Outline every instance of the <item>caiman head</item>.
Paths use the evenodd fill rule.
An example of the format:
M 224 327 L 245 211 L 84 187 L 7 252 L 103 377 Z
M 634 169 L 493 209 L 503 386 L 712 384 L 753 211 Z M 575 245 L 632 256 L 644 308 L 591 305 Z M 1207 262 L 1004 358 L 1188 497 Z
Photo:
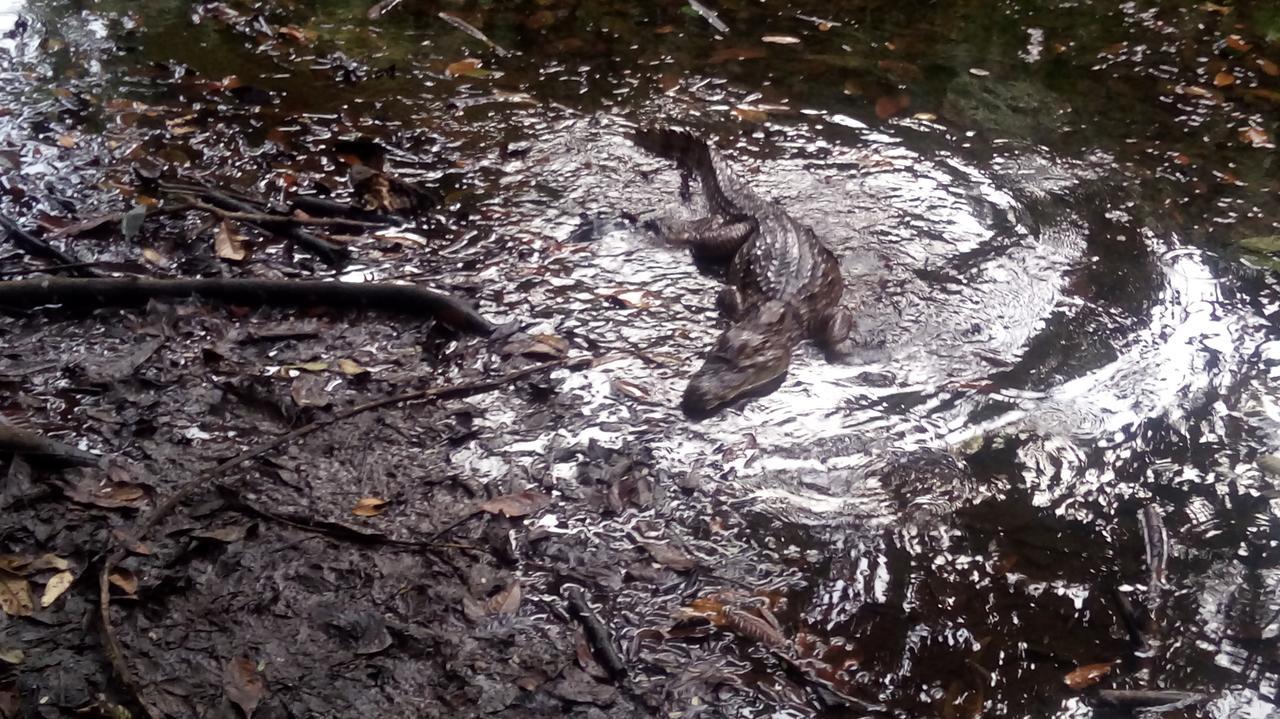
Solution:
M 777 388 L 786 375 L 792 352 L 802 333 L 801 322 L 795 311 L 784 303 L 771 300 L 750 307 L 740 319 L 720 336 L 700 367 L 692 377 L 684 393 L 681 406 L 685 414 L 695 419 L 709 417 L 739 399 L 767 394 Z

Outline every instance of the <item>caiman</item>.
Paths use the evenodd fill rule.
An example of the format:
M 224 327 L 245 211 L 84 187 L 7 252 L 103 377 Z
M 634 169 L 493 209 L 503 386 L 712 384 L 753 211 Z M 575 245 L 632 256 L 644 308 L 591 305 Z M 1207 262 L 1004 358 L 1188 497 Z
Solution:
M 728 262 L 728 285 L 720 294 L 716 303 L 733 324 L 719 337 L 690 381 L 682 397 L 682 409 L 691 417 L 707 417 L 741 398 L 766 394 L 776 389 L 786 375 L 794 348 L 805 339 L 814 339 L 830 355 L 849 334 L 851 323 L 850 313 L 840 305 L 844 287 L 837 258 L 810 227 L 794 219 L 780 204 L 757 195 L 733 173 L 723 155 L 714 147 L 685 131 L 663 128 L 638 130 L 633 138 L 639 147 L 678 164 L 686 183 L 691 175 L 698 176 L 712 216 L 670 226 L 663 230 L 668 240 L 689 245 L 700 258 Z

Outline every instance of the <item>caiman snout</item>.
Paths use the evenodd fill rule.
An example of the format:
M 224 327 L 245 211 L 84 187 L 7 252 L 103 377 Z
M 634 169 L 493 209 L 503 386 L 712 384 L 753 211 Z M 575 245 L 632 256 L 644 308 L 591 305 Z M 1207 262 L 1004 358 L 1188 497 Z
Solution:
M 707 418 L 740 399 L 766 394 L 776 388 L 786 376 L 792 351 L 799 339 L 801 331 L 795 312 L 782 302 L 768 301 L 747 310 L 744 317 L 721 335 L 685 389 L 681 404 L 682 409 L 691 419 Z

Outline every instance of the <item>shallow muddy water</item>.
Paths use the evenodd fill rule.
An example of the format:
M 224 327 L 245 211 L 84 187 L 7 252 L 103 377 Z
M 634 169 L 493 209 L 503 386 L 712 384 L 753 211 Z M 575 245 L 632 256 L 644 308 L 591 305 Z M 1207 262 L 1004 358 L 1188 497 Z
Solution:
M 1280 504 L 1280 359 L 1276 259 L 1267 253 L 1280 205 L 1275 151 L 1279 17 L 1262 2 L 1208 7 L 1187 3 L 960 2 L 720 3 L 713 8 L 726 33 L 684 3 L 399 3 L 371 21 L 362 2 L 199 3 L 0 3 L 4 59 L 0 148 L 9 215 L 61 217 L 128 208 L 132 166 L 151 166 L 280 199 L 294 193 L 344 196 L 348 144 L 360 137 L 388 147 L 388 167 L 441 189 L 446 198 L 425 241 L 358 240 L 345 280 L 407 278 L 472 296 L 486 315 L 523 333 L 558 335 L 577 353 L 608 358 L 585 371 L 558 371 L 552 420 L 530 423 L 530 403 L 478 398 L 472 432 L 497 440 L 462 441 L 443 458 L 457 474 L 494 487 L 527 475 L 564 498 L 581 496 L 584 472 L 612 451 L 645 458 L 663 501 L 607 515 L 555 505 L 526 524 L 590 553 L 662 537 L 680 544 L 714 580 L 697 587 L 596 578 L 638 685 L 670 716 L 1117 716 L 1063 679 L 1079 667 L 1112 662 L 1101 687 L 1197 691 L 1203 698 L 1164 717 L 1265 717 L 1280 712 Z M 695 423 L 677 409 L 686 379 L 724 325 L 713 304 L 722 279 L 648 229 L 647 219 L 697 216 L 705 200 L 680 201 L 677 170 L 631 145 L 627 133 L 649 122 L 685 125 L 721 147 L 747 184 L 811 226 L 839 255 L 856 327 L 839 363 L 804 344 L 779 390 Z M 724 632 L 680 635 L 671 618 L 711 586 L 768 602 L 784 634 L 806 647 L 841 702 L 792 677 L 756 642 Z M 211 273 L 217 259 L 189 259 L 183 232 L 148 236 L 149 257 L 134 242 L 78 240 L 77 250 L 121 266 L 161 274 Z M 1161 517 L 1169 555 L 1165 575 L 1152 583 L 1142 515 Z M 528 591 L 554 597 L 566 579 L 531 562 L 519 568 Z M 1135 646 L 1117 596 L 1152 613 L 1149 647 Z M 264 249 L 245 266 L 248 275 L 280 272 L 286 258 Z M 495 49 L 440 18 L 452 12 L 487 34 Z M 380 336 L 366 350 L 399 353 L 403 338 Z

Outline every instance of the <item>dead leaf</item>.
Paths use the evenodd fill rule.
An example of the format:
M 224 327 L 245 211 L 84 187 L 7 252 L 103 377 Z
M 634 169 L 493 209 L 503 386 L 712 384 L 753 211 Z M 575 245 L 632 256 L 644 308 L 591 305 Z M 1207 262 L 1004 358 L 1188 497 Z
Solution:
M 149 488 L 144 485 L 117 481 L 100 483 L 92 479 L 87 479 L 80 484 L 63 486 L 64 495 L 73 501 L 105 508 L 138 507 L 145 503 L 149 495 Z
M 247 252 L 245 238 L 236 231 L 228 220 L 222 220 L 215 234 L 215 253 L 220 258 L 235 262 L 243 261 L 247 256 Z
M 366 497 L 358 500 L 355 506 L 352 510 L 352 514 L 363 517 L 373 517 L 382 514 L 389 503 L 387 500 L 371 497 Z
M 75 579 L 75 575 L 69 571 L 61 571 L 49 579 L 42 594 L 40 603 L 42 608 L 47 608 L 55 601 L 71 586 Z
M 1252 45 L 1244 40 L 1240 35 L 1231 35 L 1226 38 L 1226 45 L 1232 49 L 1242 53 L 1247 52 L 1252 48 Z
M 897 95 L 883 96 L 876 101 L 875 108 L 875 112 L 878 118 L 882 120 L 886 120 L 892 117 L 904 109 L 910 106 L 910 97 L 905 94 L 899 94 Z
M 150 247 L 146 247 L 142 249 L 142 256 L 150 264 L 158 266 L 167 266 L 169 263 L 167 258 L 158 251 Z
M 235 525 L 212 530 L 205 530 L 194 532 L 189 536 L 194 538 L 211 540 L 229 544 L 234 542 L 241 541 L 248 535 L 249 526 L 233 526 Z
M 669 544 L 663 543 L 641 542 L 641 546 L 649 553 L 654 560 L 676 571 L 687 571 L 692 569 L 696 566 L 695 562 L 681 551 Z
M 299 407 L 324 407 L 330 405 L 331 399 L 327 386 L 329 380 L 319 374 L 302 374 L 292 380 L 291 389 L 291 397 Z
M 745 48 L 731 48 L 722 48 L 713 52 L 708 60 L 708 64 L 722 64 L 728 62 L 762 58 L 768 53 L 762 48 L 753 47 Z
M 1240 140 L 1255 147 L 1266 147 L 1271 145 L 1271 138 L 1265 130 L 1255 127 L 1249 127 L 1240 130 L 1239 135 Z
M 899 82 L 904 83 L 916 82 L 922 78 L 922 71 L 915 65 L 908 62 L 890 59 L 879 61 L 878 67 L 890 77 Z
M 1219 5 L 1211 2 L 1206 2 L 1200 6 L 1205 11 L 1225 16 L 1231 12 L 1232 8 L 1228 6 Z
M 1280 76 L 1280 65 L 1266 58 L 1256 58 L 1256 63 L 1261 70 L 1269 76 L 1274 77 Z
M 31 616 L 34 610 L 34 605 L 28 581 L 20 576 L 7 571 L 0 570 L 0 610 L 11 616 Z
M 293 25 L 279 27 L 276 34 L 301 44 L 311 44 L 317 37 L 316 31 L 300 28 Z
M 513 580 L 510 584 L 485 601 L 485 612 L 490 615 L 513 615 L 517 613 L 522 599 L 522 590 L 518 580 Z
M 329 369 L 329 362 L 326 360 L 316 360 L 311 362 L 284 365 L 282 369 L 290 369 L 303 370 L 311 372 L 320 372 Z
M 860 83 L 854 80 L 846 80 L 843 86 L 843 93 L 850 96 L 858 96 L 863 95 L 864 91 Z
M 480 505 L 480 510 L 493 514 L 500 514 L 509 518 L 522 517 L 537 511 L 550 504 L 552 500 L 551 496 L 532 490 L 496 497 L 487 501 Z
M 63 134 L 58 136 L 57 141 L 58 145 L 64 148 L 73 148 L 78 142 L 78 138 L 69 134 Z
M 47 553 L 39 556 L 30 555 L 12 554 L 0 555 L 0 570 L 9 571 L 15 574 L 27 575 L 42 571 L 49 570 L 63 571 L 69 569 L 71 565 L 68 561 L 51 553 Z
M 1113 663 L 1106 662 L 1081 666 L 1064 676 L 1064 683 L 1070 688 L 1076 691 L 1081 691 L 1095 684 L 1103 677 L 1110 673 Z
M 369 370 L 363 367 L 353 360 L 344 358 L 337 361 L 337 368 L 343 373 L 349 376 L 355 376 L 369 373 Z
M 1232 85 L 1237 81 L 1234 75 L 1228 72 L 1218 72 L 1214 78 L 1214 85 L 1217 87 L 1226 87 Z
M 24 660 L 24 654 L 22 650 L 17 648 L 0 648 L 0 661 L 12 665 L 20 665 Z M 6 713 L 2 716 L 8 716 Z M 4 708 L 2 705 L 0 709 Z
M 116 567 L 108 577 L 110 584 L 114 585 L 130 596 L 135 596 L 138 588 L 138 580 L 135 574 L 130 570 Z
M 254 662 L 245 657 L 238 657 L 229 661 L 224 671 L 224 691 L 227 699 L 239 707 L 244 713 L 246 719 L 251 719 L 256 707 L 265 695 L 267 689 L 265 681 Z
M 450 64 L 445 68 L 445 73 L 447 77 L 486 77 L 493 74 L 489 71 L 481 68 L 481 63 L 480 59 L 468 57 Z
M 766 43 L 785 45 L 798 44 L 801 42 L 801 38 L 791 35 L 766 35 L 761 37 L 761 40 Z
M 768 113 L 760 110 L 744 106 L 738 106 L 732 109 L 733 114 L 743 121 L 760 124 L 768 120 Z
M 514 338 L 503 347 L 501 351 L 505 354 L 518 354 L 533 357 L 543 357 L 553 359 L 558 359 L 567 356 L 569 345 L 568 341 L 556 335 L 546 334 L 535 334 L 537 335 L 519 336 Z

